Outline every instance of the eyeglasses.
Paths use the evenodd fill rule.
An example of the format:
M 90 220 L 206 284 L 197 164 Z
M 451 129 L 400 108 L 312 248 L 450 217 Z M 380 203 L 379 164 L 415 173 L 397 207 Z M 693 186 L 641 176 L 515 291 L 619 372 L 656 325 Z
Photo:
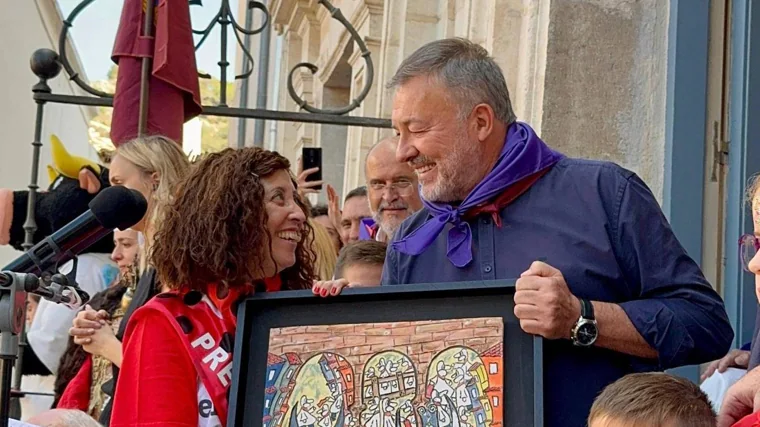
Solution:
M 749 267 L 750 262 L 757 254 L 760 249 L 760 239 L 754 235 L 750 234 L 744 234 L 739 240 L 739 258 L 744 270 L 748 272 L 752 272 Z
M 395 191 L 399 194 L 405 194 L 409 192 L 413 187 L 411 181 L 405 180 L 400 180 L 393 183 L 389 185 L 383 182 L 374 182 L 370 183 L 370 186 L 373 190 L 381 192 L 387 189 Z

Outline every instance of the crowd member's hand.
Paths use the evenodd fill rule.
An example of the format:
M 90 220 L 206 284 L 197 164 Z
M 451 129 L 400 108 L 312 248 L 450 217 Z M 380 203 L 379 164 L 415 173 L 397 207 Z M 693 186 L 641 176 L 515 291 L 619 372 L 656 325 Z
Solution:
M 94 334 L 99 329 L 103 327 L 108 327 L 108 320 L 110 316 L 104 310 L 96 311 L 92 309 L 90 305 L 86 305 L 84 309 L 77 314 L 73 321 L 73 326 L 69 331 L 69 335 L 78 338 L 88 337 Z
M 744 417 L 754 412 L 760 411 L 760 369 L 756 368 L 749 372 L 727 390 L 718 417 L 717 427 L 730 427 Z
M 303 161 L 299 158 L 298 167 L 297 186 L 297 190 L 300 195 L 305 198 L 307 194 L 319 193 L 319 190 L 315 188 L 321 186 L 324 181 L 307 181 L 307 178 L 314 173 L 319 172 L 319 167 L 311 168 L 303 171 Z
M 313 294 L 323 297 L 339 295 L 344 287 L 350 287 L 350 283 L 345 279 L 336 279 L 338 280 L 319 281 L 315 281 L 313 285 L 312 290 Z
M 118 340 L 113 332 L 113 330 L 109 325 L 95 330 L 95 331 L 90 337 L 78 337 L 74 338 L 74 343 L 81 345 L 84 350 L 91 354 L 107 358 L 116 364 L 115 355 L 121 351 L 121 344 Z
M 750 352 L 745 350 L 735 349 L 730 351 L 727 355 L 720 359 L 714 361 L 710 363 L 701 377 L 702 382 L 703 381 L 710 377 L 717 371 L 721 373 L 725 372 L 729 368 L 734 367 L 744 369 L 748 368 L 750 356 Z
M 350 288 L 373 287 L 369 285 L 363 285 L 359 283 L 350 283 L 345 279 L 335 279 L 337 280 L 321 281 L 315 281 L 312 288 L 312 292 L 316 295 L 323 297 L 339 295 L 344 288 Z
M 551 339 L 569 338 L 571 330 L 580 317 L 580 300 L 571 293 L 561 272 L 557 269 L 543 262 L 536 261 L 520 277 L 516 283 L 515 301 L 514 313 L 519 320 L 521 328 L 527 333 Z
M 338 195 L 336 191 L 329 183 L 326 187 L 326 190 L 328 202 L 328 214 L 329 218 L 337 230 L 341 230 L 341 217 L 342 213 L 340 207 L 340 201 Z
M 74 326 L 70 329 L 69 334 L 74 337 L 74 343 L 81 346 L 88 353 L 106 358 L 117 366 L 121 366 L 121 358 L 122 346 L 120 341 L 116 337 L 109 322 L 110 316 L 103 310 L 95 311 L 88 304 L 83 311 L 79 312 L 73 322 Z

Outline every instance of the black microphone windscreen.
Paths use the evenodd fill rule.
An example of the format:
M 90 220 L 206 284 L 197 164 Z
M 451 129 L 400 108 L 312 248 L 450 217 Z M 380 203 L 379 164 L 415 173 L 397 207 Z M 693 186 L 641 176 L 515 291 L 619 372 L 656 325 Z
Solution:
M 147 202 L 140 192 L 121 186 L 111 186 L 103 190 L 89 203 L 89 207 L 95 217 L 104 228 L 125 230 L 138 223 L 145 216 L 147 209 Z

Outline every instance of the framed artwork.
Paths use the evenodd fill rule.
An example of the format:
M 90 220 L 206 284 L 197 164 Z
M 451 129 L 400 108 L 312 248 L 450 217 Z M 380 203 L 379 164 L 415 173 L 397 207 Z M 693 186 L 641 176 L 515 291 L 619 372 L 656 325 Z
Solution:
M 307 291 L 294 291 L 257 295 L 242 302 L 239 308 L 228 426 L 298 427 L 453 427 L 542 426 L 542 340 L 522 332 L 513 313 L 514 282 L 494 281 L 407 285 L 345 290 L 339 297 L 320 298 Z

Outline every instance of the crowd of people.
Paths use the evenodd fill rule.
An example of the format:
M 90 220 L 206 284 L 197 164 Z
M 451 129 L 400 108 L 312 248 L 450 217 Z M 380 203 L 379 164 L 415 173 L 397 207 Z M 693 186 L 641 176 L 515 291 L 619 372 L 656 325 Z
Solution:
M 753 369 L 760 361 L 760 345 L 750 352 L 729 351 L 734 335 L 722 301 L 676 238 L 653 194 L 637 175 L 613 163 L 570 158 L 550 148 L 527 123 L 517 121 L 501 69 L 481 46 L 462 39 L 445 39 L 426 44 L 404 60 L 388 85 L 395 89 L 392 120 L 395 134 L 374 144 L 364 162 L 366 185 L 347 192 L 343 201 L 329 183 L 308 180 L 315 168 L 292 174 L 290 161 L 278 153 L 257 148 L 226 149 L 190 163 L 176 143 L 160 136 L 138 138 L 118 148 L 110 163 L 110 183 L 138 190 L 148 201 L 148 213 L 135 227 L 115 232 L 112 259 L 119 265 L 119 277 L 75 316 L 68 331 L 70 338 L 58 365 L 54 409 L 28 420 L 35 425 L 184 426 L 225 426 L 231 385 L 236 301 L 254 293 L 310 289 L 319 297 L 335 296 L 348 287 L 517 278 L 514 313 L 525 333 L 544 337 L 544 420 L 547 427 L 700 426 L 760 426 L 760 370 Z M 735 365 L 749 370 L 737 383 L 716 393 L 660 371 L 713 361 L 704 379 L 716 378 Z M 741 240 L 746 269 L 760 279 L 760 195 L 754 187 L 749 192 L 756 229 Z M 328 204 L 311 206 L 308 197 L 324 184 Z

